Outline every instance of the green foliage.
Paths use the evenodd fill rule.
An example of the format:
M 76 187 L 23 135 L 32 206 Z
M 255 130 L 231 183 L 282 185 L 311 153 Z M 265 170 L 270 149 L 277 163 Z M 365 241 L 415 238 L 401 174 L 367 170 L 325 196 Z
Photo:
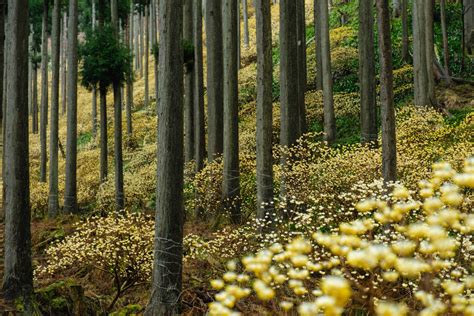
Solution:
M 93 137 L 92 133 L 93 132 L 87 131 L 82 133 L 78 136 L 77 143 L 78 147 L 80 147 L 84 146 L 89 143 L 92 139 Z
M 182 43 L 183 52 L 183 56 L 184 64 L 187 65 L 192 65 L 194 61 L 194 45 L 192 41 L 193 40 L 183 40 Z
M 116 39 L 113 30 L 110 26 L 106 26 L 103 30 L 91 32 L 87 35 L 85 43 L 80 46 L 80 55 L 83 60 L 81 72 L 82 81 L 82 85 L 89 88 L 100 86 L 107 87 L 115 82 L 122 83 L 130 76 L 132 55 L 127 47 Z
M 466 108 L 454 109 L 450 110 L 450 112 L 451 116 L 446 116 L 445 118 L 445 122 L 449 125 L 453 126 L 457 126 L 462 123 L 465 119 L 474 109 L 474 107 L 464 107 Z

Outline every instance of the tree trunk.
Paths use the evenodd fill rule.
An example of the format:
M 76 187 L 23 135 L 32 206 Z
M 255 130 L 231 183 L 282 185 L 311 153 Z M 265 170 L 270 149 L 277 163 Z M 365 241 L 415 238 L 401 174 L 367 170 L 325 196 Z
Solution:
M 292 0 L 281 0 L 280 3 L 280 126 L 280 146 L 288 148 L 296 143 L 298 136 L 299 119 L 298 86 L 298 71 L 297 48 L 297 30 L 296 26 L 297 18 L 297 10 L 296 1 Z M 284 176 L 281 181 L 280 194 L 282 199 L 286 197 L 286 186 Z M 283 170 L 288 164 L 288 155 L 284 153 L 281 158 L 281 163 Z
M 40 146 L 41 150 L 40 159 L 40 182 L 46 182 L 47 164 L 47 151 L 46 147 L 47 139 L 48 102 L 48 30 L 48 20 L 49 4 L 49 0 L 44 0 L 42 27 L 42 59 L 41 63 L 42 77 L 41 104 L 40 113 Z
M 185 97 L 184 102 L 184 129 L 185 141 L 184 139 L 185 163 L 190 162 L 194 157 L 194 107 L 193 103 L 194 95 L 194 84 L 193 80 L 194 76 L 194 66 L 193 61 L 186 61 L 184 68 L 184 93 Z M 183 33 L 183 40 L 189 44 L 193 43 L 193 13 L 192 0 L 184 0 Z
M 238 75 L 237 52 L 238 45 L 237 30 L 237 18 L 238 0 L 224 0 L 223 5 L 223 23 L 224 45 L 224 129 L 224 146 L 223 193 L 223 198 L 225 209 L 230 212 L 232 223 L 240 223 L 241 219 L 240 200 L 240 179 L 239 156 L 238 110 Z
M 144 47 L 145 45 L 144 58 L 144 63 L 145 89 L 144 104 L 145 108 L 148 108 L 149 104 L 149 49 L 149 42 L 150 38 L 149 25 L 149 5 L 145 5 L 144 22 L 145 26 L 144 28 L 145 36 Z
M 316 90 L 323 90 L 323 81 L 322 60 L 322 49 L 321 40 L 322 36 L 321 21 L 321 12 L 320 7 L 321 9 L 320 0 L 314 0 L 314 14 L 315 34 L 316 56 L 316 65 L 317 69 L 316 74 Z
M 115 166 L 115 189 L 116 211 L 120 211 L 124 209 L 124 193 L 123 170 L 122 125 L 122 110 L 121 87 L 121 83 L 117 81 L 113 83 L 114 105 L 114 144 Z M 114 30 L 114 34 L 119 42 L 120 39 L 119 30 L 118 7 L 118 0 L 111 0 L 111 9 L 112 25 Z M 147 63 L 148 53 L 145 51 L 146 61 L 145 65 L 146 69 L 146 74 L 148 74 Z M 148 46 L 148 40 L 144 45 Z M 148 32 L 147 27 L 144 32 Z M 147 17 L 144 18 L 148 21 Z
M 52 218 L 57 216 L 59 210 L 58 187 L 58 154 L 59 148 L 58 144 L 59 116 L 59 88 L 60 66 L 60 0 L 54 0 L 54 4 L 52 12 L 52 37 L 51 41 L 52 45 L 51 59 L 52 69 L 51 105 L 50 124 L 50 154 L 49 177 L 49 189 L 48 212 L 48 216 Z
M 133 96 L 133 75 L 134 73 L 133 68 L 133 64 L 131 63 L 130 75 L 127 79 L 126 86 L 126 92 L 127 96 L 126 103 L 126 125 L 127 135 L 129 139 L 132 137 L 132 118 Z M 132 55 L 133 49 L 133 3 L 131 3 L 127 26 L 128 26 L 128 33 L 127 31 L 128 37 L 126 41 Z
M 92 87 L 92 112 L 91 110 L 92 116 L 92 134 L 94 138 L 97 136 L 97 89 L 94 85 L 94 87 Z M 95 31 L 96 27 L 96 12 L 95 1 L 92 1 L 92 30 Z
M 377 144 L 378 133 L 377 122 L 376 95 L 375 59 L 374 32 L 373 1 L 368 0 L 359 2 L 359 33 L 358 37 L 359 41 L 359 76 L 361 100 L 361 110 L 360 114 L 361 126 L 361 142 L 364 144 L 370 144 L 375 147 Z
M 31 298 L 33 290 L 33 279 L 31 255 L 30 208 L 29 200 L 30 196 L 29 187 L 29 163 L 28 96 L 25 92 L 28 86 L 28 35 L 29 31 L 28 18 L 28 0 L 8 0 L 8 43 L 6 52 L 8 61 L 6 68 L 8 87 L 5 117 L 5 138 L 4 149 L 5 165 L 3 177 L 4 190 L 5 230 L 5 250 L 4 262 L 3 297 L 8 300 L 18 300 L 25 305 L 24 314 L 29 315 L 33 314 Z
M 32 130 L 33 134 L 38 134 L 38 86 L 37 88 L 38 82 L 38 78 L 37 80 L 38 74 L 38 69 L 37 64 L 33 65 L 33 73 L 32 77 L 33 82 L 32 101 Z
M 409 37 L 408 16 L 408 0 L 401 0 L 402 2 L 401 15 L 402 13 L 402 58 L 405 63 L 410 64 L 411 60 L 409 52 Z
M 180 305 L 182 290 L 183 227 L 184 217 L 183 192 L 183 166 L 184 162 L 183 154 L 183 56 L 181 42 L 182 34 L 183 0 L 159 0 L 159 33 L 160 43 L 159 66 L 160 70 L 159 89 L 158 136 L 156 214 L 152 294 L 145 315 L 176 315 L 180 313 Z
M 78 65 L 78 0 L 69 0 L 69 12 L 68 45 L 67 52 L 68 50 L 67 97 L 68 106 L 67 111 L 67 132 L 66 155 L 66 173 L 64 207 L 65 213 L 73 213 L 77 212 L 77 124 L 77 97 Z
M 413 8 L 413 48 L 414 94 L 414 105 L 425 106 L 430 104 L 428 92 L 428 72 L 426 68 L 427 63 L 426 58 L 427 57 L 426 50 L 426 35 L 425 24 L 426 24 L 424 8 L 424 2 L 413 1 Z
M 393 3 L 393 16 L 396 18 L 400 17 L 402 9 L 402 5 L 401 1 L 404 1 L 402 0 L 393 0 L 392 5 Z
M 463 45 L 465 49 L 463 51 L 465 55 L 466 50 L 471 55 L 473 54 L 474 46 L 474 0 L 461 0 L 463 1 L 464 33 L 464 45 Z
M 62 108 L 61 112 L 63 116 L 66 112 L 67 101 L 66 90 L 67 70 L 66 72 L 67 65 L 66 67 L 67 61 L 67 47 L 68 43 L 67 34 L 68 30 L 67 29 L 67 13 L 65 12 L 63 13 L 62 42 L 62 47 L 63 47 L 61 51 L 62 55 L 62 60 L 61 65 L 62 63 L 61 76 L 61 88 L 62 104 Z
M 443 50 L 444 64 L 444 68 L 446 75 L 446 79 L 445 79 L 447 84 L 450 84 L 451 80 L 450 78 L 449 63 L 449 51 L 448 38 L 446 20 L 446 0 L 440 0 L 441 25 L 443 42 Z
M 273 70 L 272 59 L 272 43 L 271 14 L 270 3 L 265 0 L 256 0 L 256 11 L 257 53 L 257 154 L 257 218 L 270 223 L 272 219 L 273 203 L 273 164 L 272 141 L 272 74 Z
M 145 45 L 145 32 L 146 32 L 144 24 L 145 22 L 145 13 L 142 7 L 143 12 L 139 12 L 140 20 L 139 25 L 140 23 L 140 54 L 139 58 L 140 62 L 140 77 L 142 77 L 143 79 L 144 73 L 144 65 Z
M 249 35 L 248 16 L 248 9 L 247 0 L 242 0 L 243 21 L 244 29 L 244 46 L 247 47 L 249 46 Z
M 324 114 L 324 138 L 327 143 L 331 144 L 335 141 L 336 135 L 336 130 L 333 95 L 333 85 L 331 67 L 330 41 L 329 36 L 329 19 L 328 4 L 326 0 L 320 1 L 321 29 L 321 40 L 322 60 L 323 92 Z
M 395 114 L 393 96 L 393 79 L 392 56 L 390 25 L 390 17 L 388 0 L 376 0 L 379 50 L 380 64 L 380 78 L 381 90 L 380 94 L 381 110 L 382 132 L 382 174 L 385 182 L 396 181 L 397 177 L 396 140 Z
M 202 0 L 195 0 L 193 3 L 193 25 L 194 53 L 194 117 L 195 151 L 194 155 L 195 161 L 195 172 L 198 173 L 203 169 L 206 152 L 205 143 L 205 124 L 204 101 L 204 89 L 203 66 L 203 48 L 202 35 L 203 31 L 202 18 Z M 201 218 L 204 212 L 203 208 L 196 204 L 195 213 L 196 218 Z
M 434 10 L 434 0 L 428 0 L 424 2 L 425 8 L 424 6 L 425 22 L 425 29 L 426 37 L 425 35 L 426 45 L 426 70 L 428 78 L 428 94 L 430 105 L 437 105 L 435 93 L 434 70 L 433 72 L 434 66 L 435 53 L 434 50 L 434 29 L 433 31 L 434 24 L 433 20 Z
M 297 45 L 298 75 L 298 95 L 299 113 L 299 117 L 298 138 L 307 132 L 306 114 L 305 99 L 305 95 L 307 87 L 307 68 L 306 61 L 307 57 L 306 50 L 306 31 L 305 8 L 305 0 L 297 0 Z
M 106 96 L 107 92 L 105 87 L 99 87 L 100 111 L 100 178 L 101 184 L 107 180 L 108 172 L 108 146 L 107 141 L 108 143 L 107 134 L 107 113 Z
M 33 64 L 31 56 L 28 56 L 28 111 L 29 115 L 32 115 L 32 72 Z M 29 54 L 32 50 L 33 44 L 33 29 L 31 24 L 28 40 L 28 50 Z
M 156 110 L 157 112 L 158 101 L 159 81 L 158 60 L 157 56 L 155 56 L 154 57 L 154 66 L 155 86 L 155 92 L 156 106 Z M 154 20 L 155 22 L 153 26 L 153 47 L 157 48 L 158 46 L 157 31 L 157 17 L 158 19 L 157 12 L 157 8 L 158 4 L 154 1 L 159 1 L 157 0 L 151 0 L 154 5 L 154 13 L 153 11 L 154 16 Z M 156 51 L 155 54 L 156 55 Z
M 207 66 L 207 86 L 208 108 L 208 161 L 212 161 L 223 152 L 223 45 L 222 22 L 221 0 L 207 0 L 206 9 L 206 16 L 205 20 L 206 26 Z
M 6 56 L 5 47 L 6 42 L 5 39 L 5 30 L 6 22 L 5 24 L 6 8 L 6 0 L 0 0 L 0 104 L 0 123 L 2 123 L 2 130 L 5 126 L 3 123 L 4 113 L 3 108 L 4 98 L 6 97 L 4 93 L 4 87 L 6 84 L 6 80 L 3 79 L 6 74 L 5 70 L 6 66 L 5 57 Z M 4 135 L 3 130 L 2 131 L 2 135 Z

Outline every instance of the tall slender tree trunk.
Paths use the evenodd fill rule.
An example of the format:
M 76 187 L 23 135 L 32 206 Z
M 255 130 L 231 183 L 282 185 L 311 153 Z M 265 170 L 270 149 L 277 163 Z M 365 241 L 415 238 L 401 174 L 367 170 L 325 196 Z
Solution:
M 443 49 L 444 65 L 444 69 L 446 74 L 446 78 L 445 79 L 447 84 L 450 84 L 451 80 L 450 76 L 449 63 L 449 51 L 448 38 L 446 20 L 446 0 L 440 0 L 441 25 L 443 42 Z
M 132 133 L 132 118 L 133 96 L 133 75 L 134 73 L 133 68 L 133 64 L 131 63 L 130 75 L 127 79 L 126 84 L 126 92 L 127 96 L 126 101 L 126 125 L 127 135 L 130 140 Z M 127 25 L 128 29 L 127 31 L 128 37 L 126 42 L 129 48 L 131 53 L 133 52 L 133 3 L 131 3 L 129 16 L 128 17 L 128 21 Z
M 182 32 L 183 0 L 159 0 L 159 33 L 160 43 L 159 66 L 160 70 L 159 89 L 158 136 L 156 214 L 152 292 L 150 302 L 144 315 L 163 316 L 180 314 L 180 305 L 182 289 L 183 228 L 184 216 L 183 193 L 183 167 L 184 163 L 183 154 L 183 56 L 181 44 Z
M 33 65 L 32 59 L 29 55 L 28 60 L 28 112 L 31 116 L 32 114 L 32 75 L 33 69 L 32 71 Z M 33 29 L 31 24 L 28 40 L 28 52 L 32 52 L 33 42 Z
M 99 84 L 99 97 L 100 119 L 100 178 L 101 184 L 107 180 L 108 172 L 108 148 L 107 125 L 107 102 L 106 97 L 107 91 L 107 87 Z M 103 29 L 105 21 L 105 0 L 98 0 L 98 30 L 99 32 Z
M 140 54 L 140 50 L 139 31 L 140 27 L 139 22 L 139 17 L 137 13 L 135 13 L 134 18 L 134 34 L 135 44 L 134 48 L 135 62 L 135 69 L 138 73 L 140 67 L 139 58 Z
M 60 62 L 60 0 L 54 0 L 54 4 L 52 12 L 52 59 L 52 77 L 50 127 L 50 154 L 49 177 L 49 189 L 48 212 L 48 217 L 56 217 L 59 211 L 58 186 L 58 153 L 59 149 L 58 144 L 59 116 L 59 92 Z
M 94 139 L 97 135 L 97 87 L 93 86 L 92 89 L 92 112 L 91 110 L 92 116 L 92 132 Z M 95 31 L 96 27 L 96 10 L 95 1 L 92 1 L 92 30 Z
M 144 61 L 145 91 L 144 102 L 145 108 L 148 108 L 149 104 L 149 67 L 149 42 L 150 38 L 149 21 L 149 5 L 146 5 L 144 11 L 144 20 L 145 28 L 144 26 L 145 38 L 145 42 L 144 44 L 145 48 L 144 57 Z
M 40 157 L 40 182 L 46 182 L 47 166 L 47 132 L 48 110 L 48 38 L 48 20 L 49 4 L 49 0 L 44 0 L 43 12 L 42 29 L 42 59 L 41 63 L 42 79 L 41 99 L 40 118 L 40 146 L 41 150 Z
M 298 93 L 299 115 L 299 128 L 298 126 L 299 137 L 307 132 L 306 112 L 305 99 L 305 95 L 307 87 L 307 66 L 306 62 L 307 57 L 306 50 L 306 31 L 305 8 L 305 0 L 297 0 L 297 45 L 298 75 Z
M 409 36 L 408 15 L 408 0 L 401 0 L 402 28 L 402 58 L 405 63 L 410 63 L 411 61 L 409 50 Z
M 107 89 L 102 86 L 99 89 L 100 122 L 100 180 L 103 184 L 107 179 L 108 173 L 108 149 L 107 126 L 107 100 L 106 102 Z
M 66 88 L 66 83 L 67 77 L 66 73 L 67 63 L 67 48 L 68 44 L 67 33 L 68 32 L 67 27 L 68 22 L 67 21 L 67 14 L 65 11 L 63 14 L 62 41 L 62 48 L 61 52 L 62 56 L 61 61 L 62 66 L 61 73 L 61 91 L 62 103 L 61 112 L 63 116 L 66 112 L 67 103 Z
M 361 142 L 364 144 L 370 144 L 376 147 L 378 135 L 377 121 L 376 98 L 375 58 L 374 35 L 374 27 L 373 4 L 373 0 L 368 0 L 359 2 L 359 64 L 359 76 L 361 100 L 360 121 L 361 119 Z
M 321 9 L 320 0 L 314 0 L 314 14 L 315 34 L 316 56 L 316 65 L 317 69 L 316 74 L 316 90 L 322 90 L 323 88 L 322 52 L 321 37 L 322 39 Z
M 124 210 L 124 201 L 123 162 L 122 133 L 122 109 L 121 86 L 120 82 L 113 82 L 114 106 L 114 144 L 115 166 L 115 189 L 116 211 Z M 118 1 L 119 0 L 111 0 L 111 7 L 112 25 L 114 29 L 114 34 L 117 38 L 118 42 L 120 40 L 119 35 Z M 148 67 L 147 61 L 148 57 L 148 52 L 146 52 L 146 62 L 145 67 Z M 147 27 L 144 32 L 148 32 Z M 146 46 L 148 46 L 148 42 L 147 40 Z M 148 74 L 148 70 L 146 70 L 146 74 Z M 149 18 L 145 17 L 146 21 Z
M 244 46 L 247 47 L 249 46 L 249 34 L 248 15 L 248 7 L 247 0 L 242 0 L 243 21 L 244 29 Z
M 393 14 L 394 17 L 396 18 L 400 17 L 402 9 L 402 0 L 392 0 Z
M 77 129 L 77 102 L 78 60 L 78 0 L 69 0 L 69 12 L 68 45 L 67 49 L 68 53 L 67 99 L 68 103 L 67 116 L 67 132 L 66 155 L 66 178 L 64 204 L 64 211 L 67 213 L 73 213 L 77 212 Z
M 435 53 L 434 50 L 434 29 L 433 31 L 434 23 L 433 19 L 434 11 L 434 0 L 428 0 L 424 2 L 425 8 L 424 6 L 425 24 L 425 29 L 426 37 L 425 35 L 426 57 L 426 70 L 428 78 L 428 94 L 430 105 L 437 105 L 435 91 L 434 70 L 433 72 L 434 66 Z
M 194 98 L 194 64 L 192 60 L 186 62 L 184 68 L 184 96 L 185 94 L 184 103 L 184 132 L 185 138 L 184 142 L 185 162 L 190 162 L 194 157 L 194 106 L 193 102 Z M 183 40 L 189 44 L 193 43 L 193 7 L 192 0 L 184 0 L 183 19 Z
M 428 73 L 426 67 L 427 63 L 426 59 L 427 55 L 426 50 L 426 34 L 425 25 L 426 23 L 424 11 L 424 2 L 414 1 L 413 4 L 413 47 L 413 56 L 414 78 L 414 101 L 415 105 L 423 106 L 424 105 L 429 105 L 428 82 Z
M 238 75 L 237 50 L 238 46 L 237 29 L 237 18 L 238 0 L 224 0 L 223 7 L 223 23 L 224 45 L 224 146 L 223 193 L 223 199 L 226 210 L 230 211 L 232 223 L 241 223 L 240 196 L 240 178 L 239 155 L 238 109 Z
M 206 152 L 205 143 L 205 124 L 204 101 L 204 86 L 203 63 L 203 48 L 202 35 L 203 31 L 202 18 L 202 0 L 195 0 L 193 3 L 193 29 L 194 51 L 194 120 L 195 148 L 194 152 L 195 164 L 195 172 L 198 173 L 203 169 Z M 202 207 L 196 204 L 195 213 L 196 218 L 202 218 L 204 211 Z M 197 193 L 195 193 L 197 198 L 198 198 Z
M 265 0 L 256 0 L 256 11 L 257 53 L 257 159 L 256 165 L 257 169 L 257 218 L 271 224 L 273 218 L 272 213 L 273 209 L 273 164 L 272 141 L 272 74 L 273 70 L 272 59 L 272 45 L 271 12 L 270 3 Z
M 327 143 L 330 144 L 334 142 L 336 137 L 336 130 L 333 95 L 333 83 L 331 67 L 330 41 L 329 36 L 329 18 L 328 3 L 324 0 L 320 0 L 321 38 L 322 61 L 323 89 L 324 117 L 324 138 Z
M 389 5 L 388 0 L 376 0 L 379 50 L 380 64 L 380 78 L 381 90 L 380 94 L 382 129 L 382 174 L 385 182 L 392 181 L 396 181 L 397 177 L 396 138 L 395 114 L 393 96 L 393 76 L 390 19 Z
M 4 151 L 5 165 L 3 177 L 4 190 L 5 232 L 3 295 L 6 300 L 20 300 L 25 307 L 24 314 L 29 315 L 34 314 L 31 298 L 33 290 L 33 279 L 31 253 L 30 210 L 29 200 L 30 196 L 29 185 L 29 155 L 28 102 L 28 96 L 25 92 L 28 86 L 28 4 L 28 0 L 8 0 L 8 43 L 6 52 L 8 61 L 6 68 L 8 87 L 5 116 L 5 134 Z
M 140 32 L 139 36 L 140 40 L 140 54 L 139 58 L 140 62 L 140 77 L 142 77 L 143 79 L 144 73 L 144 64 L 143 64 L 145 52 L 145 32 L 146 32 L 144 24 L 145 22 L 145 15 L 143 7 L 142 9 L 139 13 L 140 18 L 139 22 L 140 26 Z
M 38 134 L 38 86 L 37 88 L 38 82 L 38 68 L 37 64 L 33 64 L 32 86 L 33 84 L 32 90 L 33 88 L 32 95 L 32 130 L 33 134 Z
M 153 38 L 152 38 L 154 50 L 154 65 L 155 87 L 155 91 L 156 109 L 158 105 L 159 78 L 158 67 L 158 63 L 157 52 L 155 51 L 158 46 L 157 31 L 157 22 L 158 17 L 157 12 L 158 3 L 156 2 L 159 0 L 152 0 L 152 2 L 154 6 L 154 20 L 155 22 L 153 26 Z
M 297 48 L 297 33 L 296 22 L 297 8 L 296 1 L 292 0 L 281 0 L 280 3 L 280 145 L 283 147 L 290 147 L 296 143 L 298 136 L 299 119 L 298 86 L 298 71 Z M 280 191 L 281 198 L 286 198 L 286 185 L 284 176 L 282 176 Z M 288 155 L 284 153 L 281 158 L 281 164 L 284 169 L 288 164 Z
M 3 79 L 6 74 L 5 70 L 6 66 L 6 52 L 5 45 L 6 47 L 5 34 L 5 30 L 6 22 L 5 24 L 6 8 L 6 0 L 0 0 L 0 104 L 0 123 L 2 124 L 1 128 L 2 132 L 2 135 L 4 135 L 3 130 L 5 126 L 3 123 L 4 113 L 3 109 L 5 96 L 4 92 L 4 88 L 6 85 L 6 80 Z
M 208 157 L 209 162 L 213 161 L 217 156 L 223 153 L 223 44 L 222 17 L 221 0 L 206 0 L 206 18 L 205 16 L 206 30 L 207 62 L 207 86 L 208 108 L 208 141 L 207 145 Z

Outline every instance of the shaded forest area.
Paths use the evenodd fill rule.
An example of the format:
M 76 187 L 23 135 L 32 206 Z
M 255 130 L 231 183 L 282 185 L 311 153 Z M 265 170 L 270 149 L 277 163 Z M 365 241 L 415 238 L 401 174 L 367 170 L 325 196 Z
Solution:
M 0 0 L 0 58 L 1 142 L 0 275 L 3 281 L 0 293 L 0 312 L 6 315 L 468 315 L 474 315 L 474 0 Z

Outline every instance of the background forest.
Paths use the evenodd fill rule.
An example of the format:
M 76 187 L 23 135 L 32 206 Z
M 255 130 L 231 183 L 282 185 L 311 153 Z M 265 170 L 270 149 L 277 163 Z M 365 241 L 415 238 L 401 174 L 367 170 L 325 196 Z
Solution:
M 0 311 L 8 315 L 176 315 L 474 315 L 474 140 L 474 0 L 253 0 L 0 0 L 0 51 L 2 139 L 1 241 L 0 274 L 4 281 L 0 296 Z

